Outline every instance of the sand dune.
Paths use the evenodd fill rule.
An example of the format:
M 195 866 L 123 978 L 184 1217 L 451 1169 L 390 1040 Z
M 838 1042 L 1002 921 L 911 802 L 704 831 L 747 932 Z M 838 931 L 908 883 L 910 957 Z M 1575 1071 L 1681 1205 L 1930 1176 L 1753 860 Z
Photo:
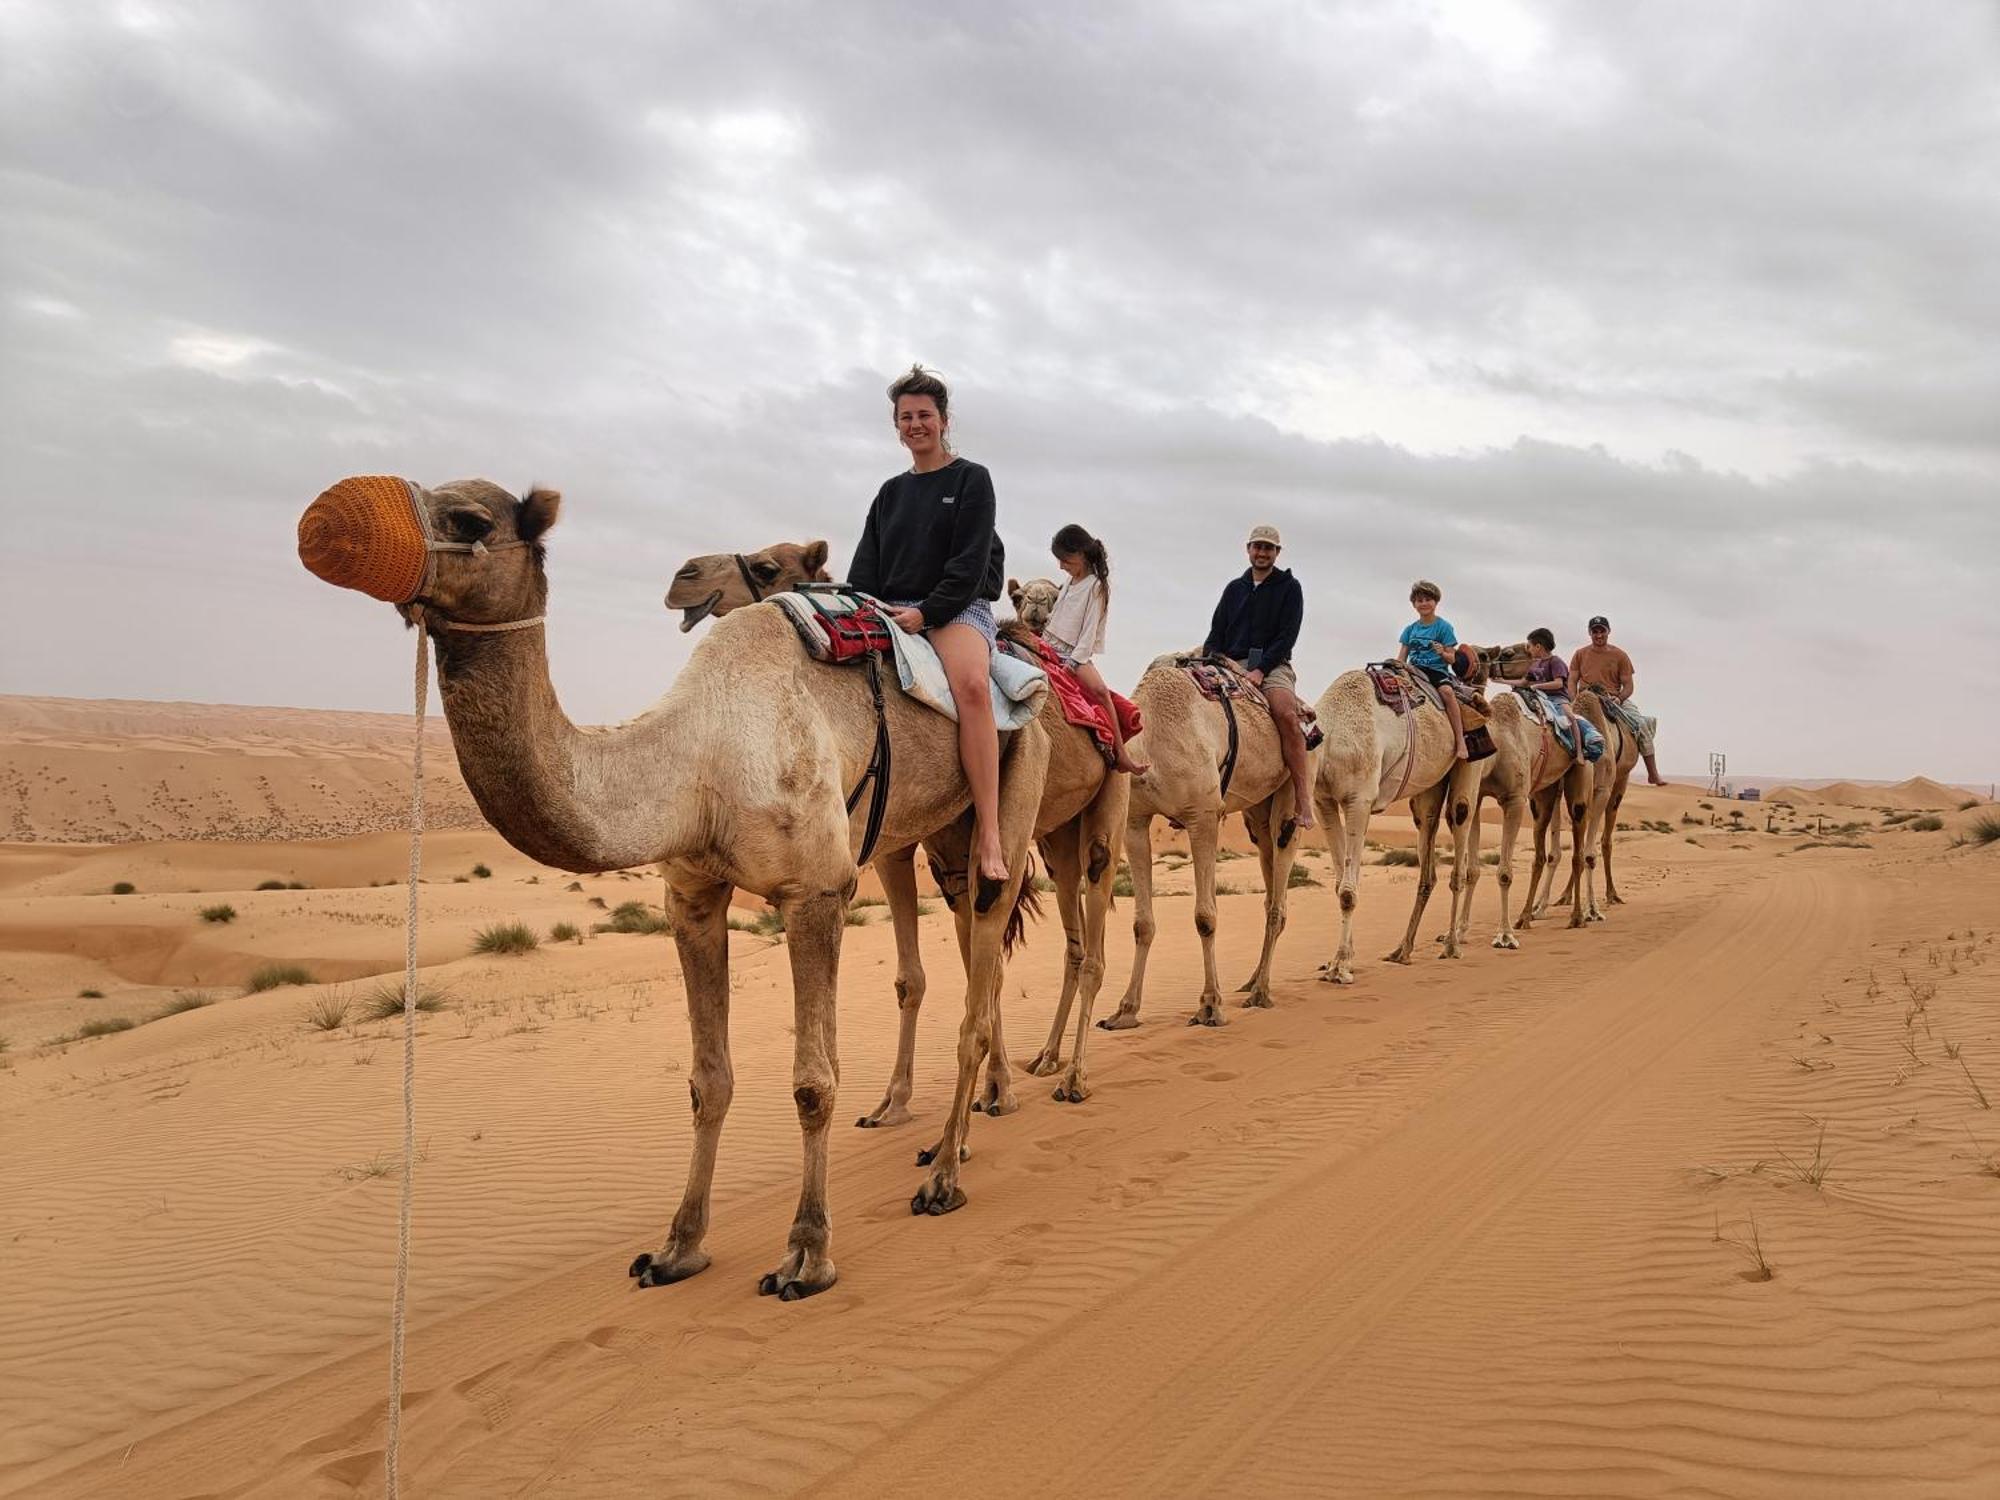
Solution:
M 1900 811 L 1939 811 L 1958 808 L 1973 797 L 1965 790 L 1919 776 L 1891 785 L 1877 785 L 1843 781 L 1817 786 L 1780 785 L 1764 790 L 1762 800 L 1858 808 L 1890 809 Z
M 1271 1012 L 1236 1012 L 1221 1032 L 1184 1026 L 1199 968 L 1183 859 L 1162 854 L 1160 931 L 1142 1028 L 1091 1037 L 1092 1099 L 1070 1107 L 1018 1072 L 1019 1113 L 976 1123 L 963 1212 L 914 1220 L 905 1206 L 948 1088 L 959 997 L 955 943 L 941 907 L 921 922 L 931 997 L 919 1024 L 917 1123 L 833 1138 L 836 1288 L 791 1307 L 753 1294 L 778 1256 L 797 1190 L 787 949 L 746 931 L 732 937 L 735 1102 L 722 1144 L 708 1272 L 678 1287 L 637 1292 L 623 1267 L 661 1239 L 687 1159 L 687 1025 L 669 943 L 609 933 L 511 958 L 469 956 L 471 934 L 496 920 L 586 925 L 622 899 L 658 900 L 656 878 L 567 877 L 526 862 L 479 829 L 431 839 L 422 960 L 448 1007 L 422 1019 L 406 1491 L 427 1496 L 1010 1493 L 1984 1495 L 2000 1465 L 2000 1132 L 1974 1090 L 2000 1103 L 2000 845 L 1954 847 L 1978 809 L 1924 834 L 1878 826 L 1832 846 L 1790 830 L 1712 825 L 1695 788 L 1634 789 L 1616 854 L 1626 900 L 1601 927 L 1533 926 L 1519 954 L 1488 949 L 1498 882 L 1482 879 L 1468 958 L 1385 966 L 1414 887 L 1410 870 L 1365 867 L 1358 986 L 1338 991 L 1312 978 L 1338 930 L 1326 884 L 1294 890 Z M 402 944 L 401 839 L 383 832 L 329 840 L 0 847 L 0 1136 L 33 1145 L 1 1156 L 0 1495 L 378 1495 L 400 1111 L 400 1029 L 359 1009 Z M 892 935 L 875 908 L 844 935 L 841 1108 L 872 1106 L 896 1046 Z M 1011 1055 L 1040 1046 L 1061 974 L 1062 940 L 1046 922 L 1008 971 L 1004 995 Z M 1224 978 L 1248 972 L 1262 923 L 1253 860 L 1221 866 Z M 153 1016 L 199 975 L 210 1004 L 93 1040 L 48 1043 L 86 1018 Z M 243 994 L 243 965 L 306 958 L 336 982 Z M 1106 1011 L 1130 964 L 1129 904 L 1113 918 Z M 222 897 L 238 919 L 204 925 L 195 909 Z M 346 1003 L 346 1018 L 321 1031 L 307 1011 Z M 1386 814 L 1371 833 L 1387 845 L 1408 825 Z

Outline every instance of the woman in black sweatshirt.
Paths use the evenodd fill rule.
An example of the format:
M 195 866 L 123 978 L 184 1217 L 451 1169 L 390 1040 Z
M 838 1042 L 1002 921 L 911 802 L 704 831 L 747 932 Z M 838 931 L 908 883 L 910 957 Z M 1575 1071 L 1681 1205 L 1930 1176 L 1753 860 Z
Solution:
M 1004 881 L 1007 869 L 998 820 L 998 737 L 988 686 L 995 622 L 989 602 L 999 597 L 1004 575 L 1004 552 L 996 534 L 994 491 L 988 470 L 949 451 L 949 390 L 937 376 L 915 365 L 889 388 L 895 427 L 912 460 L 911 468 L 884 483 L 873 501 L 849 570 L 848 583 L 895 606 L 890 618 L 905 631 L 926 633 L 944 665 L 958 714 L 961 761 L 970 786 L 976 818 L 973 856 L 977 875 Z

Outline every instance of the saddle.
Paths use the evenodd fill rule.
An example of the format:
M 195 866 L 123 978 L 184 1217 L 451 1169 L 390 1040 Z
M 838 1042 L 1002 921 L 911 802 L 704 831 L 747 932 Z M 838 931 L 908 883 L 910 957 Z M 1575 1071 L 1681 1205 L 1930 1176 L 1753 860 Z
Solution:
M 1231 661 L 1224 657 L 1195 653 L 1176 656 L 1173 663 L 1186 674 L 1202 695 L 1222 706 L 1228 730 L 1228 748 L 1221 768 L 1220 792 L 1226 800 L 1238 756 L 1240 739 L 1234 704 L 1239 699 L 1270 712 L 1269 702 L 1261 690 Z M 1318 747 L 1325 739 L 1313 707 L 1301 701 L 1298 711 L 1308 753 Z
M 1365 666 L 1378 702 L 1399 716 L 1424 703 L 1442 712 L 1444 704 L 1436 686 L 1423 675 L 1395 662 L 1374 662 Z M 1471 731 L 1485 726 L 1490 716 L 1489 703 L 1475 685 L 1454 677 L 1447 680 L 1461 708 L 1461 718 L 1470 743 Z
M 1580 714 L 1561 712 L 1545 693 L 1540 693 L 1529 687 L 1516 687 L 1514 693 L 1530 723 L 1538 724 L 1555 736 L 1555 740 L 1565 755 L 1574 755 L 1576 751 L 1575 735 L 1583 735 L 1583 759 L 1593 761 L 1604 753 L 1604 736 L 1597 732 L 1597 726 Z
M 1101 705 L 1047 640 L 1023 626 L 1010 623 L 1001 630 L 998 649 L 1037 666 L 1046 674 L 1065 721 L 1089 733 L 1108 763 L 1115 763 L 1117 742 Z M 1115 692 L 1110 696 L 1118 713 L 1121 736 L 1128 740 L 1142 731 L 1143 720 L 1137 705 Z

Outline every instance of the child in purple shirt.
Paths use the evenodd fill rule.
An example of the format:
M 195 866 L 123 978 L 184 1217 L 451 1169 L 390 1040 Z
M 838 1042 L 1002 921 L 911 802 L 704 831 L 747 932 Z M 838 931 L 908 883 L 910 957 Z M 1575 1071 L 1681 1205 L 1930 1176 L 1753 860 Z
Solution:
M 1529 633 L 1528 640 L 1532 660 L 1527 672 L 1527 683 L 1542 694 L 1555 720 L 1569 722 L 1573 762 L 1577 767 L 1585 764 L 1584 739 L 1580 723 L 1570 715 L 1569 670 L 1567 664 L 1553 652 L 1554 640 L 1552 632 L 1546 628 L 1537 628 Z

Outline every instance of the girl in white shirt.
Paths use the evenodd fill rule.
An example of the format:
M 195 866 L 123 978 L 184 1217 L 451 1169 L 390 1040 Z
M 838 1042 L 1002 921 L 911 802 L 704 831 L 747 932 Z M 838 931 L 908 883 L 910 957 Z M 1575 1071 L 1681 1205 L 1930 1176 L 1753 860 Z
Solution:
M 1092 658 L 1103 649 L 1109 592 L 1109 561 L 1103 544 L 1080 525 L 1070 524 L 1058 531 L 1052 541 L 1052 552 L 1066 576 L 1043 634 L 1103 709 L 1111 725 L 1116 752 L 1115 769 L 1141 775 L 1150 767 L 1132 760 L 1126 749 L 1117 708 Z

